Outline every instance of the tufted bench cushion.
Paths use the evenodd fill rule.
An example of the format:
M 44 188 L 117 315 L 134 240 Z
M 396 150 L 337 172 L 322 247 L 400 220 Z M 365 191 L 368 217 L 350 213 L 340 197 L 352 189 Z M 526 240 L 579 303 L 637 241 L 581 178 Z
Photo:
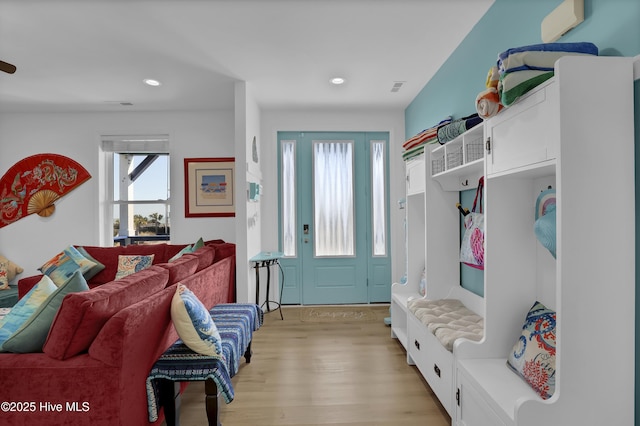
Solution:
M 410 312 L 431 331 L 440 342 L 448 351 L 452 351 L 455 340 L 459 338 L 466 338 L 473 341 L 477 341 L 481 340 L 483 336 L 484 322 L 482 317 L 465 307 L 461 301 L 456 299 L 447 299 L 431 300 L 419 298 L 410 300 L 407 305 Z

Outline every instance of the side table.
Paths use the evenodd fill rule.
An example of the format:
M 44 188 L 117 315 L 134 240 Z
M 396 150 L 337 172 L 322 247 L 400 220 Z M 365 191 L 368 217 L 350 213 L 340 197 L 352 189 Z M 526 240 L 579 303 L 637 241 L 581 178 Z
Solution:
M 280 313 L 281 318 L 283 321 L 283 316 L 281 308 L 282 292 L 284 281 L 284 272 L 282 274 L 282 278 L 280 292 L 280 301 L 269 301 L 270 283 L 270 270 L 272 265 L 277 265 L 282 273 L 282 270 L 279 261 L 279 259 L 283 257 L 285 253 L 279 252 L 261 252 L 249 259 L 254 265 L 256 276 L 256 304 L 261 307 L 265 305 L 267 313 L 272 311 L 269 304 L 273 303 L 277 305 L 277 309 Z M 260 286 L 260 270 L 263 266 L 267 269 L 266 294 L 264 303 L 261 305 L 259 300 Z

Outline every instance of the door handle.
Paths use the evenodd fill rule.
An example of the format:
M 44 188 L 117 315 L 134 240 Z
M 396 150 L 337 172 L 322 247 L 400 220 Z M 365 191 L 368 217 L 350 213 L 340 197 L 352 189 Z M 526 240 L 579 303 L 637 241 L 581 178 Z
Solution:
M 303 227 L 303 234 L 308 235 L 309 233 L 309 226 L 308 224 L 304 224 Z

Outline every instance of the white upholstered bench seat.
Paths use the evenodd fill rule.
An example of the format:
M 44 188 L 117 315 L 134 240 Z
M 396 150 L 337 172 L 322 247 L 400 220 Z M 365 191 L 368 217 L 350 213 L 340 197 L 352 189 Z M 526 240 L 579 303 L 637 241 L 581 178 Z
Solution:
M 482 339 L 483 335 L 484 323 L 483 318 L 467 308 L 460 300 L 454 299 L 446 299 L 432 300 L 419 298 L 408 301 L 407 306 L 409 311 L 433 333 L 438 340 L 448 351 L 452 351 L 455 340 L 459 338 L 465 338 L 474 341 L 478 341 Z

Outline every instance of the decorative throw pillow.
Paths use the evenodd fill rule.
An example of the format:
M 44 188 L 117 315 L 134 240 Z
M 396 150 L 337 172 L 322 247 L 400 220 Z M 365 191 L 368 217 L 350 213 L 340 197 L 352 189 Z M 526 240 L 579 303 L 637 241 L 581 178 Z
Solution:
M 555 390 L 555 366 L 556 344 L 556 312 L 547 308 L 537 301 L 528 312 L 521 334 L 508 357 L 507 364 L 518 374 L 544 399 L 550 398 Z
M 4 290 L 9 288 L 8 269 L 8 264 L 5 262 L 1 262 L 0 260 L 0 290 Z
M 183 255 L 188 253 L 192 253 L 193 251 L 193 245 L 188 245 L 185 247 L 172 257 L 170 258 L 168 262 L 172 262 L 178 259 Z
M 7 266 L 7 270 L 8 282 L 12 281 L 15 277 L 17 275 L 23 272 L 23 268 L 8 259 L 4 256 L 0 254 L 0 263 L 5 263 Z
M 58 288 L 49 277 L 45 275 L 25 296 L 21 298 L 6 316 L 0 320 L 0 345 L 4 343 L 22 324 L 26 322 L 29 318 L 47 298 L 50 295 Z
M 178 284 L 171 305 L 171 318 L 178 334 L 187 347 L 196 352 L 205 355 L 223 358 L 223 355 L 220 336 L 216 326 L 206 308 L 198 298 L 186 287 L 182 284 Z
M 90 255 L 81 245 L 75 248 L 82 256 L 95 264 L 95 265 L 87 271 L 83 273 L 84 278 L 88 281 L 101 271 L 105 269 L 105 265 L 100 262 Z
M 35 311 L 1 346 L 2 351 L 21 353 L 41 352 L 53 321 L 65 296 L 70 293 L 90 290 L 80 270 L 76 270 L 72 277 L 59 287 L 51 294 L 47 298 Z
M 78 269 L 80 269 L 83 275 L 91 271 L 95 267 L 97 266 L 96 263 L 86 258 L 73 246 L 69 246 L 48 261 L 38 269 L 45 275 L 47 275 L 53 280 L 55 284 L 59 286 L 66 282 L 73 274 Z
M 203 238 L 201 237 L 194 243 L 192 248 L 192 252 L 194 252 L 199 249 L 205 246 Z
M 154 254 L 145 256 L 139 255 L 118 255 L 118 269 L 116 274 L 115 279 L 120 279 L 132 274 L 138 272 L 151 266 L 155 255 Z

